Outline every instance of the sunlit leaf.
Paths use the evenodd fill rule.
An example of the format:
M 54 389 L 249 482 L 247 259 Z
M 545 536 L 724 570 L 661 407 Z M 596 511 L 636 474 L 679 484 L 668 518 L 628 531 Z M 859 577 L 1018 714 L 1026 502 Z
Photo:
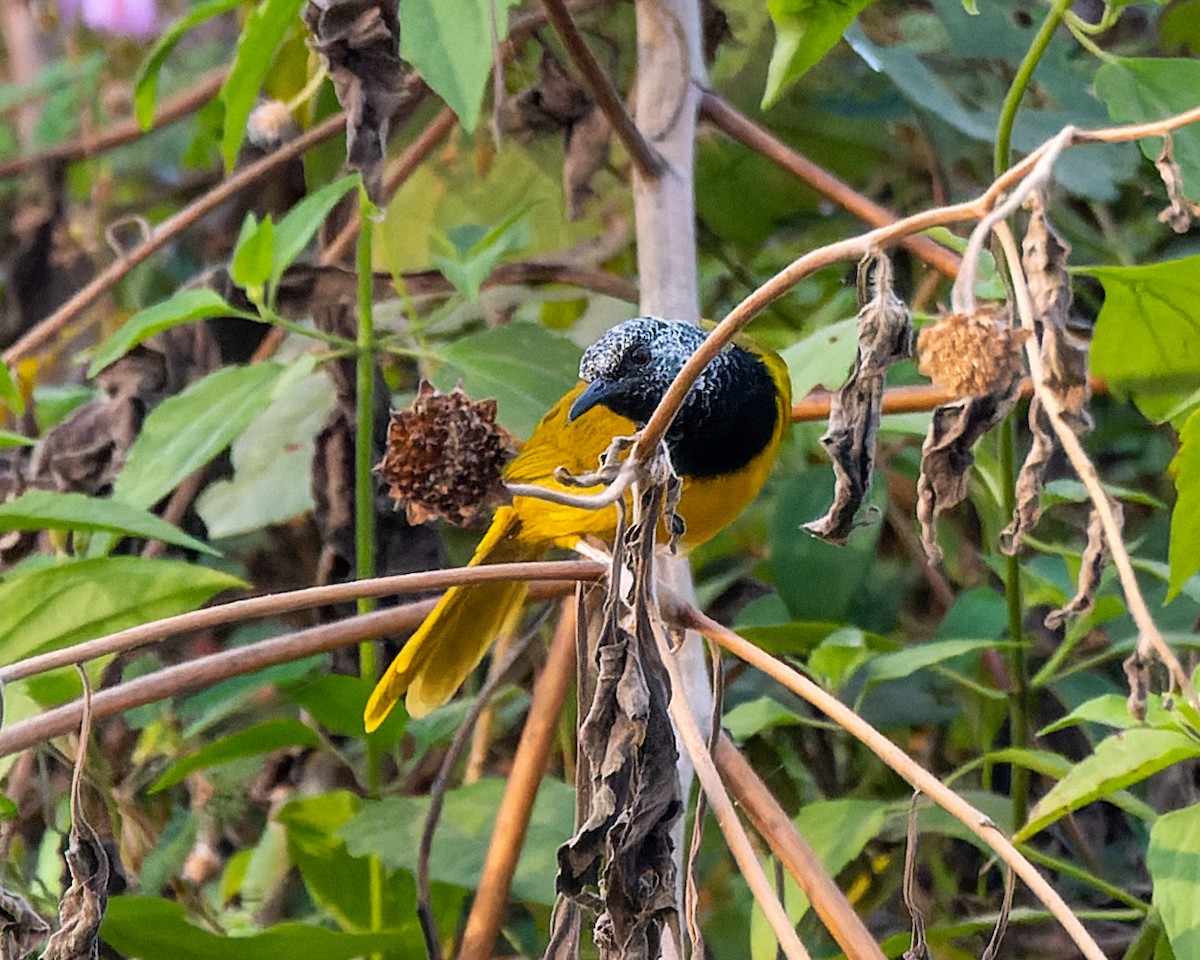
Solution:
M 37 440 L 15 432 L 0 430 L 0 448 L 19 446 L 32 446 L 36 444 Z
M 983 650 L 1011 645 L 998 643 L 993 640 L 973 640 L 959 639 L 922 643 L 897 652 L 879 654 L 872 658 L 867 668 L 867 677 L 870 682 L 901 679 L 927 667 Z
M 1180 448 L 1169 469 L 1176 483 L 1177 499 L 1172 514 L 1169 553 L 1170 579 L 1169 599 L 1174 597 L 1193 574 L 1200 570 L 1200 408 L 1186 420 L 1180 435 Z
M 284 272 L 303 251 L 329 214 L 337 204 L 362 178 L 356 173 L 341 178 L 311 193 L 291 208 L 274 228 L 274 247 L 269 279 L 270 288 L 275 288 Z
M 180 782 L 191 772 L 246 757 L 257 756 L 293 746 L 318 747 L 321 740 L 311 728 L 295 718 L 278 718 L 251 727 L 210 743 L 188 756 L 172 764 L 149 789 L 152 794 Z
M 1084 702 L 1064 716 L 1040 730 L 1036 736 L 1041 737 L 1062 729 L 1084 723 L 1095 723 L 1119 729 L 1127 729 L 1144 726 L 1160 729 L 1181 729 L 1180 720 L 1163 707 L 1161 694 L 1150 694 L 1147 699 L 1147 711 L 1145 720 L 1138 720 L 1130 714 L 1127 697 L 1119 694 L 1105 694 Z
M 767 82 L 762 101 L 763 109 L 773 106 L 788 88 L 824 56 L 863 9 L 870 5 L 873 0 L 768 0 L 768 10 L 775 26 L 776 39 L 768 69 Z
M 1197 880 L 1200 876 L 1200 805 L 1193 805 L 1161 815 L 1152 826 L 1146 858 L 1146 866 L 1153 884 L 1152 901 L 1159 913 L 1176 958 L 1200 956 L 1200 899 L 1197 895 Z
M 12 413 L 19 416 L 24 412 L 25 402 L 20 390 L 5 364 L 0 362 L 0 402 L 9 408 Z
M 233 282 L 250 292 L 260 291 L 272 273 L 272 263 L 274 258 L 275 228 L 272 218 L 267 214 L 260 223 L 253 213 L 248 213 L 242 225 L 230 262 L 230 276 Z
M 742 703 L 726 712 L 722 720 L 722 726 L 734 740 L 740 743 L 767 729 L 779 726 L 787 726 L 803 723 L 803 718 L 770 697 L 758 697 L 753 700 Z

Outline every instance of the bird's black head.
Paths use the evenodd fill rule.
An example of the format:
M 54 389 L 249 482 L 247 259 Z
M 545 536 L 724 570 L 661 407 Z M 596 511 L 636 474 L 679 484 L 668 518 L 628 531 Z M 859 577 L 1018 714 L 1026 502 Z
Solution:
M 608 331 L 585 352 L 580 365 L 580 375 L 589 385 L 575 401 L 569 413 L 569 419 L 574 420 L 593 407 L 601 405 L 640 424 L 647 421 L 685 362 L 703 341 L 706 333 L 691 323 L 671 322 L 653 317 L 638 317 L 620 324 Z

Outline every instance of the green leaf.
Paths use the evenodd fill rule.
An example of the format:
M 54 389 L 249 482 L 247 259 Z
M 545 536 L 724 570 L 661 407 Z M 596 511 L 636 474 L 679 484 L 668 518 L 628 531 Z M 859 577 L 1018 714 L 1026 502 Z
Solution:
M 1093 754 L 1073 766 L 1066 774 L 1031 810 L 1027 824 L 1018 832 L 1014 840 L 1019 842 L 1027 839 L 1068 813 L 1142 780 L 1180 761 L 1200 757 L 1200 741 L 1176 731 L 1138 728 L 1111 736 L 1098 744 Z
M 505 783 L 502 779 L 488 778 L 447 793 L 430 860 L 430 876 L 434 880 L 470 889 L 476 889 Z M 549 906 L 555 902 L 554 879 L 557 873 L 556 849 L 573 834 L 575 791 L 561 781 L 546 778 L 540 786 L 520 859 L 512 884 L 512 899 Z M 429 797 L 395 797 L 364 802 L 361 812 L 340 830 L 350 852 L 357 855 L 376 854 L 387 869 L 415 870 L 419 843 L 429 806 Z
M 275 362 L 247 366 L 234 366 L 215 371 L 163 402 L 150 413 L 128 453 L 125 466 L 114 484 L 114 499 L 150 508 L 184 479 L 216 456 L 242 431 L 253 416 L 268 405 L 274 384 L 286 368 Z
M 160 618 L 194 610 L 217 593 L 246 585 L 235 577 L 196 564 L 138 557 L 103 557 L 8 573 L 0 582 L 0 660 L 0 664 L 9 664 L 35 653 L 56 649 Z
M 492 0 L 404 0 L 399 9 L 401 30 L 400 53 L 456 114 L 467 133 L 474 131 L 480 114 L 482 93 L 492 70 Z M 520 0 L 494 0 L 497 40 L 502 43 L 507 36 L 509 8 L 517 5 Z
M 433 256 L 433 263 L 445 276 L 465 299 L 473 300 L 478 297 L 481 286 L 504 257 L 528 247 L 532 239 L 529 225 L 524 219 L 529 205 L 522 205 L 489 231 L 476 224 L 459 225 L 434 238 L 435 245 L 441 252 Z
M 5 364 L 0 361 L 0 402 L 7 406 L 12 413 L 18 416 L 24 412 L 25 406 L 24 398 Z
M 1117 694 L 1103 694 L 1081 704 L 1066 715 L 1043 728 L 1036 736 L 1041 737 L 1062 729 L 1084 723 L 1095 723 L 1119 729 L 1128 729 L 1145 726 L 1157 729 L 1172 729 L 1182 730 L 1181 722 L 1162 706 L 1161 695 L 1151 694 L 1147 700 L 1147 716 L 1143 722 L 1130 715 L 1127 697 Z
M 37 442 L 36 438 L 31 438 L 15 432 L 0 430 L 0 448 L 19 446 L 34 446 Z
M 852 316 L 814 331 L 780 353 L 787 364 L 792 383 L 793 397 L 802 398 L 818 387 L 831 391 L 839 390 L 847 379 L 857 351 L 857 317 Z
M 371 954 L 389 953 L 395 956 L 412 956 L 414 946 L 419 950 L 419 940 L 414 944 L 414 930 L 409 928 L 373 933 L 348 933 L 302 923 L 285 923 L 237 936 L 225 936 L 187 921 L 183 905 L 155 897 L 119 896 L 110 898 L 101 929 L 102 939 L 122 955 L 136 956 L 143 960 L 277 960 L 281 957 L 303 957 L 307 960 L 347 960 Z
M 236 759 L 261 755 L 292 746 L 318 747 L 322 741 L 313 730 L 296 718 L 279 718 L 259 724 L 212 742 L 194 753 L 172 764 L 150 788 L 150 793 L 155 793 L 180 782 L 191 772 L 229 762 Z
M 274 249 L 269 278 L 269 284 L 272 290 L 276 287 L 284 272 L 303 251 L 338 202 L 361 181 L 360 174 L 354 173 L 331 183 L 305 197 L 288 212 L 274 229 Z
M 779 726 L 788 726 L 804 723 L 803 718 L 774 699 L 764 696 L 738 705 L 727 712 L 722 719 L 722 725 L 734 740 L 740 743 L 767 729 Z
M 905 678 L 922 669 L 951 659 L 982 650 L 1011 645 L 998 643 L 993 640 L 978 640 L 958 639 L 924 643 L 895 652 L 880 654 L 872 658 L 867 668 L 867 682 L 880 682 Z
M 1197 895 L 1197 879 L 1200 875 L 1200 805 L 1194 805 L 1161 815 L 1151 829 L 1146 859 L 1146 866 L 1153 882 L 1152 902 L 1159 913 L 1175 956 L 1180 958 L 1200 956 L 1200 899 Z
M 65 530 L 103 531 L 150 540 L 157 540 L 216 556 L 220 553 L 207 544 L 188 535 L 173 525 L 146 510 L 113 500 L 90 497 L 80 493 L 63 493 L 54 491 L 32 490 L 12 501 L 0 505 L 0 531 L 57 529 Z
M 282 687 L 282 692 L 287 699 L 303 708 L 320 724 L 333 733 L 345 736 L 364 737 L 363 716 L 367 701 L 375 684 L 357 677 L 337 674 L 326 674 L 300 680 Z M 404 732 L 408 717 L 401 705 L 390 714 L 384 723 L 369 737 L 386 749 L 397 743 Z
M 233 66 L 218 96 L 225 107 L 222 143 L 222 154 L 227 171 L 232 171 L 245 136 L 248 119 L 268 71 L 289 29 L 298 23 L 299 12 L 304 0 L 262 0 L 249 16 L 240 34 Z
M 1174 597 L 1193 574 L 1200 570 L 1200 409 L 1196 409 L 1186 421 L 1180 434 L 1180 449 L 1168 468 L 1175 481 L 1177 498 L 1172 514 L 1169 550 L 1170 575 L 1168 601 Z
M 1130 395 L 1148 417 L 1161 421 L 1164 410 L 1177 408 L 1177 397 L 1193 393 L 1200 385 L 1200 255 L 1184 259 L 1134 267 L 1086 267 L 1075 271 L 1100 280 L 1106 297 L 1097 320 L 1091 354 L 1092 370 L 1116 391 Z
M 573 342 L 538 325 L 518 322 L 462 337 L 442 349 L 440 356 L 453 369 L 443 369 L 434 378 L 441 389 L 449 390 L 460 377 L 464 390 L 474 399 L 497 398 L 499 422 L 519 436 L 528 437 L 539 420 L 576 382 L 581 351 Z
M 768 10 L 775 26 L 776 39 L 768 69 L 767 81 L 761 108 L 766 109 L 777 103 L 785 91 L 836 44 L 845 30 L 873 0 L 768 0 Z
M 136 313 L 94 351 L 87 375 L 93 377 L 138 344 L 171 327 L 185 323 L 220 316 L 239 316 L 256 319 L 255 315 L 234 308 L 214 291 L 209 289 L 180 290 L 168 299 Z
M 143 130 L 148 130 L 152 124 L 160 72 L 165 61 L 178 43 L 188 31 L 214 17 L 239 6 L 245 0 L 204 0 L 171 24 L 163 31 L 139 66 L 133 82 L 135 114 L 139 124 Z
M 231 260 L 230 275 L 233 282 L 247 290 L 253 300 L 253 294 L 260 291 L 272 273 L 272 265 L 274 257 L 275 231 L 273 220 L 268 214 L 260 223 L 251 211 L 243 222 Z
M 1115 122 L 1126 124 L 1159 120 L 1195 107 L 1195 91 L 1200 88 L 1200 61 L 1193 58 L 1123 58 L 1103 64 L 1095 75 L 1095 89 Z M 1180 168 L 1186 195 L 1194 201 L 1200 201 L 1200 130 L 1192 123 L 1172 132 L 1173 155 Z M 1143 154 L 1153 162 L 1161 153 L 1163 140 L 1160 136 L 1139 140 Z

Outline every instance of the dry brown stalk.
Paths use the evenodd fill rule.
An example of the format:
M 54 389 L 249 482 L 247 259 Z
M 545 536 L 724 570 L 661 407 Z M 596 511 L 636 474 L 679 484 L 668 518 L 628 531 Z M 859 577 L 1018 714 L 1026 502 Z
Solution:
M 0 686 L 54 669 L 84 662 L 104 655 L 126 651 L 187 632 L 270 617 L 306 609 L 370 597 L 375 598 L 447 588 L 460 584 L 522 579 L 571 582 L 602 579 L 607 573 L 605 565 L 590 561 L 547 561 L 497 564 L 397 575 L 303 589 L 236 601 L 166 618 L 20 661 L 0 669 Z
M 564 602 L 545 666 L 534 686 L 529 710 L 497 814 L 496 824 L 485 861 L 478 890 L 467 921 L 458 960 L 489 960 L 504 919 L 511 883 L 524 841 L 534 802 L 558 728 L 558 721 L 575 674 L 575 614 L 573 600 Z
M 757 668 L 820 710 L 867 747 L 908 783 L 956 818 L 989 847 L 1016 873 L 1061 925 L 1088 960 L 1105 960 L 1105 954 L 1057 892 L 987 816 L 959 796 L 913 760 L 897 745 L 861 718 L 850 708 L 800 673 L 694 608 L 679 606 L 670 612 L 670 619 L 682 627 L 698 630 L 744 661 Z
M 718 771 L 738 804 L 807 897 L 814 910 L 849 960 L 883 960 L 884 954 L 850 903 L 769 790 L 739 751 L 727 734 L 721 733 L 714 756 Z

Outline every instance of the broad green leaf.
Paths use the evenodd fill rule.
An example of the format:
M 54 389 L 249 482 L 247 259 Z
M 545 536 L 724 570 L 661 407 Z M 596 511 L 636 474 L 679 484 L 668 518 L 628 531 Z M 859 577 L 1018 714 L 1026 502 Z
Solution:
M 851 317 L 818 329 L 780 353 L 787 364 L 792 383 L 793 397 L 802 398 L 819 386 L 831 392 L 839 390 L 847 379 L 857 351 L 857 317 Z
M 1104 287 L 1105 299 L 1097 320 L 1091 354 L 1092 370 L 1116 391 L 1131 394 L 1146 415 L 1157 420 L 1154 410 L 1173 405 L 1173 398 L 1194 392 L 1200 385 L 1200 255 L 1184 259 L 1134 267 L 1086 267 L 1076 272 L 1097 278 Z
M 1152 901 L 1159 913 L 1175 956 L 1179 958 L 1200 956 L 1200 898 L 1197 894 L 1197 880 L 1200 876 L 1200 805 L 1194 805 L 1161 815 L 1151 829 L 1146 865 L 1153 884 Z
M 254 292 L 259 292 L 272 273 L 275 239 L 275 226 L 269 214 L 260 222 L 251 211 L 243 222 L 230 264 L 230 275 L 233 282 L 247 290 L 253 300 Z
M 90 497 L 80 493 L 64 493 L 53 491 L 31 490 L 14 500 L 0 505 L 0 532 L 11 530 L 41 530 L 45 529 L 99 531 L 159 541 L 213 555 L 220 555 L 211 546 L 186 534 L 173 525 L 146 510 L 113 500 Z
M 196 507 L 212 539 L 237 535 L 289 520 L 312 509 L 311 465 L 315 440 L 335 402 L 327 377 L 320 372 L 297 379 L 285 390 L 282 381 L 276 385 L 273 402 L 257 415 L 233 441 L 230 454 L 234 470 L 233 477 L 211 483 L 197 500 Z
M 959 639 L 928 642 L 891 653 L 883 653 L 873 657 L 867 667 L 867 682 L 878 682 L 901 679 L 927 667 L 958 657 L 991 648 L 1010 646 L 993 640 L 978 640 Z
M 235 936 L 225 936 L 188 921 L 182 904 L 154 897 L 119 896 L 110 898 L 101 929 L 101 938 L 122 955 L 135 956 L 143 960 L 277 960 L 282 957 L 302 957 L 306 960 L 349 960 L 370 954 L 390 954 L 396 956 L 412 956 L 412 949 L 420 949 L 420 939 L 414 941 L 415 919 L 404 928 L 376 933 L 348 933 L 297 922 L 274 925 L 261 931 Z
M 1119 729 L 1128 729 L 1145 726 L 1158 729 L 1181 729 L 1181 721 L 1163 708 L 1161 695 L 1151 694 L 1147 700 L 1147 716 L 1143 722 L 1130 715 L 1127 697 L 1117 694 L 1104 694 L 1083 703 L 1058 720 L 1048 725 L 1038 732 L 1037 736 L 1042 737 L 1056 731 L 1083 723 L 1095 723 Z
M 740 743 L 761 732 L 772 727 L 796 725 L 805 721 L 800 716 L 770 697 L 759 697 L 753 700 L 740 704 L 726 712 L 722 720 L 722 726 L 734 740 Z
M 1186 421 L 1180 434 L 1180 448 L 1169 469 L 1176 483 L 1177 499 L 1172 513 L 1169 552 L 1170 578 L 1168 600 L 1177 595 L 1184 585 L 1200 568 L 1200 409 L 1196 409 Z
M 449 365 L 434 378 L 441 389 L 449 390 L 460 377 L 465 391 L 475 400 L 493 396 L 498 402 L 498 418 L 503 425 L 519 436 L 528 437 L 540 419 L 576 382 L 581 351 L 573 342 L 536 324 L 514 323 L 475 334 L 461 337 L 441 350 L 440 357 Z
M 806 656 L 841 626 L 837 623 L 814 621 L 792 621 L 791 622 L 769 625 L 739 627 L 739 633 L 745 638 L 769 653 L 780 655 Z
M 400 53 L 420 74 L 433 90 L 456 113 L 463 128 L 469 133 L 473 131 L 479 118 L 483 91 L 492 71 L 492 18 L 494 10 L 496 36 L 501 43 L 507 36 L 508 9 L 517 5 L 518 0 L 457 0 L 404 0 L 399 9 L 401 32 Z
M 245 586 L 238 578 L 196 564 L 138 557 L 103 557 L 9 573 L 0 582 L 0 663 L 6 665 L 38 652 L 56 649 L 160 618 L 191 611 L 221 591 Z
M 240 34 L 233 65 L 219 95 L 225 109 L 222 145 L 222 154 L 227 172 L 233 169 L 246 132 L 247 122 L 263 82 L 279 48 L 289 30 L 295 26 L 304 0 L 262 0 L 249 16 Z
M 296 718 L 277 718 L 251 727 L 212 742 L 190 755 L 172 764 L 149 789 L 152 794 L 180 782 L 191 772 L 246 757 L 257 756 L 292 746 L 319 747 L 320 739 L 312 729 Z
M 133 81 L 135 114 L 141 129 L 146 130 L 152 125 L 159 77 L 163 64 L 178 43 L 188 31 L 214 17 L 239 6 L 245 0 L 205 0 L 193 7 L 184 15 L 169 25 L 158 38 L 138 68 Z
M 345 736 L 364 737 L 363 717 L 366 704 L 375 684 L 357 677 L 338 674 L 325 674 L 290 683 L 280 689 L 287 699 L 303 708 L 320 724 L 333 733 Z M 371 739 L 382 745 L 388 746 L 396 743 L 403 734 L 407 721 L 407 715 L 401 703 L 389 715 L 384 724 L 370 735 Z
M 1104 102 L 1113 120 L 1123 124 L 1155 121 L 1196 107 L 1195 91 L 1200 88 L 1200 61 L 1193 58 L 1162 58 L 1122 58 L 1103 64 L 1095 75 L 1095 92 Z M 1192 124 L 1172 131 L 1173 155 L 1180 168 L 1186 195 L 1194 201 L 1200 201 L 1200 129 Z M 1140 140 L 1141 151 L 1149 160 L 1157 160 L 1164 142 L 1160 136 Z
M 0 430 L 0 448 L 19 446 L 34 446 L 37 442 L 36 438 L 31 438 L 15 432 Z
M 836 44 L 845 30 L 873 0 L 768 0 L 768 10 L 775 26 L 776 39 L 769 66 L 762 106 L 765 110 L 777 103 L 785 91 Z
M 1169 730 L 1133 729 L 1110 737 L 1098 744 L 1093 754 L 1073 766 L 1066 774 L 1031 810 L 1027 824 L 1020 830 L 1014 839 L 1020 841 L 1027 839 L 1065 815 L 1099 799 L 1104 799 L 1119 790 L 1183 760 L 1200 757 L 1200 741 L 1179 732 Z
M 0 361 L 0 403 L 4 404 L 14 414 L 18 416 L 24 412 L 25 406 L 24 398 L 5 364 Z
M 488 778 L 448 792 L 433 844 L 429 873 L 434 880 L 471 889 L 478 887 L 481 868 L 505 785 L 504 780 Z M 513 899 L 550 906 L 555 901 L 554 878 L 557 872 L 556 849 L 574 833 L 574 790 L 560 781 L 548 778 L 541 782 L 520 860 L 511 886 Z M 395 797 L 364 802 L 361 812 L 340 830 L 352 855 L 376 854 L 387 869 L 415 870 L 418 847 L 429 805 L 429 797 Z
M 242 431 L 253 416 L 268 404 L 274 384 L 286 368 L 276 362 L 223 368 L 192 384 L 182 392 L 164 401 L 150 413 L 128 454 L 125 466 L 114 484 L 114 498 L 130 504 L 148 507 L 153 506 L 183 480 L 216 456 Z
M 334 207 L 361 179 L 357 172 L 333 182 L 308 195 L 293 207 L 274 228 L 274 247 L 269 279 L 269 283 L 272 290 L 276 287 L 284 272 L 304 250 Z
M 95 350 L 87 375 L 93 377 L 137 345 L 168 328 L 189 322 L 220 316 L 232 316 L 255 317 L 233 307 L 211 289 L 191 289 L 179 291 L 168 299 L 136 313 Z

